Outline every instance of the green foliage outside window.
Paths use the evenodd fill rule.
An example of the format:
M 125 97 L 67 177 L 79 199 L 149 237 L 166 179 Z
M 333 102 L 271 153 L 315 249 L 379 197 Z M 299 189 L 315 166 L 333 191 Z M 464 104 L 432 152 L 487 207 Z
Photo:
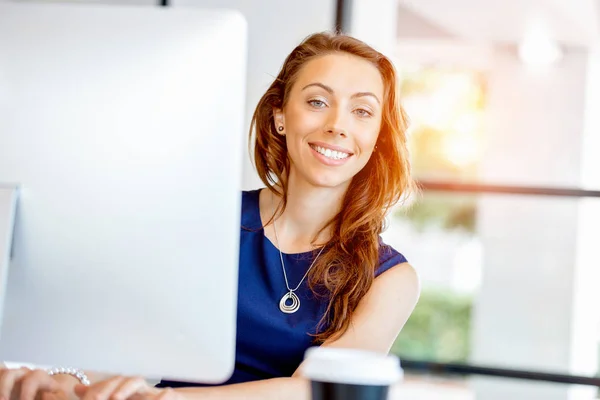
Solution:
M 470 328 L 472 308 L 472 300 L 470 296 L 436 288 L 423 290 L 417 306 L 393 345 L 391 352 L 402 358 L 425 360 L 440 362 L 466 362 L 469 356 L 470 342 Z
M 472 234 L 476 233 L 477 202 L 477 198 L 471 195 L 462 196 L 456 195 L 442 195 L 430 193 L 417 201 L 406 209 L 400 209 L 394 214 L 394 218 L 409 220 L 412 226 L 416 231 L 421 232 L 425 231 L 429 228 L 435 228 L 446 231 L 459 231 Z

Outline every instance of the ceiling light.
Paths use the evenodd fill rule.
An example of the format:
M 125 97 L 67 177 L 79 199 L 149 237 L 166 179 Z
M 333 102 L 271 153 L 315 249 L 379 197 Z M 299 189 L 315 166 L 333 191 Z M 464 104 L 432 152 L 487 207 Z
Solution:
M 563 54 L 561 49 L 557 42 L 551 38 L 547 29 L 541 23 L 535 23 L 530 26 L 523 40 L 519 45 L 518 53 L 521 59 L 525 64 L 536 67 L 548 66 L 557 62 L 562 58 Z

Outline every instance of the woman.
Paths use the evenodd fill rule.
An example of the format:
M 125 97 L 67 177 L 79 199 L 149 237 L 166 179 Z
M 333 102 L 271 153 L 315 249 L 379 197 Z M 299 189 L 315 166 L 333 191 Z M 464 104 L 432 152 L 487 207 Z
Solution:
M 386 213 L 412 188 L 405 135 L 406 120 L 398 100 L 396 74 L 389 60 L 365 44 L 349 36 L 320 33 L 306 38 L 287 58 L 278 76 L 261 99 L 253 116 L 251 127 L 257 171 L 267 188 L 243 193 L 242 227 L 241 235 L 236 367 L 232 378 L 222 386 L 197 387 L 181 382 L 162 381 L 157 387 L 151 387 L 141 378 L 114 377 L 102 380 L 91 375 L 91 386 L 75 385 L 78 380 L 66 374 L 48 375 L 45 371 L 5 370 L 0 378 L 0 395 L 6 400 L 20 388 L 21 400 L 32 400 L 39 391 L 46 396 L 75 392 L 82 400 L 123 400 L 137 396 L 166 399 L 298 399 L 307 397 L 308 387 L 301 376 L 302 356 L 307 348 L 313 345 L 364 349 L 386 353 L 412 311 L 420 293 L 416 273 L 401 254 L 380 241 Z

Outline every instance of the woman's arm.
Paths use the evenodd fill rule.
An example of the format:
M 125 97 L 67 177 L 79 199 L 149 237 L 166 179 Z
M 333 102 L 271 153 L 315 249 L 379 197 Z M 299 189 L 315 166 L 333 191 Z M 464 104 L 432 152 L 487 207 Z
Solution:
M 323 346 L 363 349 L 383 353 L 389 352 L 395 340 L 415 308 L 420 295 L 420 284 L 418 276 L 413 267 L 407 263 L 402 263 L 391 268 L 376 278 L 371 288 L 359 303 L 354 313 L 348 330 L 339 338 L 334 341 L 326 341 Z
M 310 388 L 309 383 L 306 379 L 299 377 L 292 377 L 290 378 L 276 378 L 244 383 L 204 388 L 183 388 L 173 389 L 177 396 L 172 400 L 226 400 L 233 399 L 256 400 L 306 400 L 310 399 Z
M 402 263 L 391 268 L 376 278 L 371 288 L 359 303 L 354 313 L 348 330 L 340 337 L 335 340 L 323 342 L 322 347 L 354 348 L 382 353 L 388 353 L 401 330 L 412 313 L 420 295 L 420 284 L 418 276 L 413 267 L 407 263 Z M 302 363 L 293 375 L 301 377 Z
M 222 400 L 233 399 L 256 400 L 306 400 L 310 399 L 309 382 L 300 377 L 265 379 L 267 380 L 211 387 L 195 387 L 171 389 L 172 388 L 160 389 L 151 386 L 142 378 L 113 377 L 105 381 L 89 386 L 75 385 L 75 393 L 81 400 L 136 400 L 140 399 L 147 400 Z

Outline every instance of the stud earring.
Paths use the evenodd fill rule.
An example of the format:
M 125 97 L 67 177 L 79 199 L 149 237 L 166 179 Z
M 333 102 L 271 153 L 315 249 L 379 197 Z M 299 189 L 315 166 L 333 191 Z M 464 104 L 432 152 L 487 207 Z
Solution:
M 284 128 L 283 126 L 279 126 L 278 129 L 279 132 L 281 132 L 285 129 Z

